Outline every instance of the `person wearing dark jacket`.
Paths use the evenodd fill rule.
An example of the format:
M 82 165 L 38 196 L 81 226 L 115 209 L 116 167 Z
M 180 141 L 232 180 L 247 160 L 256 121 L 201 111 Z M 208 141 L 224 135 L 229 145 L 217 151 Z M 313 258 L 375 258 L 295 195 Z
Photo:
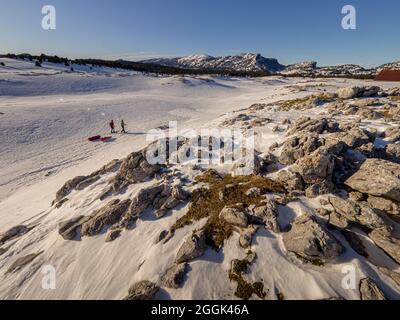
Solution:
M 109 123 L 111 130 L 111 134 L 116 133 L 115 130 L 115 125 L 113 120 L 111 120 L 110 125 Z
M 122 118 L 121 123 L 121 133 L 126 133 L 126 132 L 125 128 L 126 124 Z

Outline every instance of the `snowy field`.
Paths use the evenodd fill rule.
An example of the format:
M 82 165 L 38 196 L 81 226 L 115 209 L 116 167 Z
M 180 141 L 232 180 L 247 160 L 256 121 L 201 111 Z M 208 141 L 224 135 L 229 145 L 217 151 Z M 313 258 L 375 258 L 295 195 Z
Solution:
M 146 134 L 148 130 L 168 125 L 169 121 L 177 121 L 179 128 L 217 127 L 236 112 L 258 103 L 263 104 L 328 92 L 335 92 L 338 88 L 356 85 L 377 85 L 388 89 L 394 84 L 340 79 L 303 79 L 276 77 L 251 79 L 208 77 L 151 76 L 120 70 L 74 66 L 74 73 L 69 68 L 44 63 L 42 68 L 36 68 L 32 62 L 0 59 L 5 65 L 0 68 L 0 234 L 17 225 L 35 225 L 32 231 L 6 245 L 7 251 L 0 255 L 0 299 L 123 299 L 132 283 L 143 280 L 157 281 L 166 268 L 172 264 L 183 239 L 205 221 L 199 221 L 188 227 L 178 230 L 173 238 L 164 245 L 155 241 L 161 231 L 167 229 L 187 211 L 186 206 L 179 207 L 157 221 L 148 211 L 137 223 L 135 229 L 124 233 L 112 243 L 104 243 L 104 235 L 85 238 L 80 241 L 64 241 L 58 233 L 58 224 L 77 215 L 87 215 L 100 207 L 99 195 L 114 173 L 108 173 L 84 190 L 72 192 L 67 203 L 60 208 L 50 206 L 57 192 L 67 180 L 91 173 L 114 159 L 121 159 L 146 146 Z M 279 288 L 287 299 L 326 299 L 339 296 L 348 299 L 359 299 L 358 290 L 344 290 L 341 285 L 343 264 L 353 262 L 364 275 L 376 275 L 377 269 L 371 263 L 361 259 L 350 249 L 334 263 L 322 268 L 291 263 L 286 256 L 281 237 L 261 229 L 256 235 L 253 245 L 258 257 L 252 268 L 252 280 L 262 280 L 268 291 L 267 299 L 274 299 L 274 288 Z M 222 252 L 207 250 L 203 257 L 191 263 L 185 285 L 179 289 L 162 289 L 158 294 L 158 299 L 234 299 L 235 283 L 229 281 L 227 274 L 232 259 L 238 258 L 239 247 L 238 240 L 239 235 L 235 233 L 226 243 Z M 308 113 L 319 114 L 319 110 L 305 111 L 271 112 L 262 115 L 274 121 L 259 129 L 265 153 L 273 142 L 283 142 L 285 134 L 272 129 L 285 118 L 295 119 Z M 94 135 L 109 135 L 108 123 L 113 118 L 118 128 L 121 118 L 127 123 L 127 135 L 115 134 L 110 142 L 89 142 L 87 138 Z M 43 290 L 41 268 L 45 265 L 55 266 L 57 273 L 57 286 L 55 290 Z M 42 252 L 33 262 L 15 273 L 6 272 L 17 257 Z M 379 261 L 380 265 L 394 270 L 398 266 L 379 250 L 371 249 L 372 260 Z M 305 200 L 287 205 L 291 216 L 297 216 L 309 211 L 312 206 Z M 379 284 L 390 298 L 399 298 L 399 288 L 390 281 L 383 281 Z M 152 182 L 145 182 L 130 186 L 119 199 L 127 199 Z M 371 124 L 382 131 L 387 125 L 378 121 Z M 181 168 L 191 178 L 190 169 Z

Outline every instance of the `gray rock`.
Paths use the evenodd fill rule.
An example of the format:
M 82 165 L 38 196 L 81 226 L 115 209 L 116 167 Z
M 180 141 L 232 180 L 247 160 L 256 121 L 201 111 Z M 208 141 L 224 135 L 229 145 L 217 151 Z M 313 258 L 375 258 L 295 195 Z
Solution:
M 249 217 L 251 223 L 261 224 L 265 225 L 265 228 L 272 231 L 276 233 L 280 233 L 281 229 L 278 222 L 279 213 L 276 201 L 274 199 L 266 198 L 261 205 L 255 207 L 251 210 L 251 214 Z
M 400 144 L 390 144 L 386 146 L 386 150 L 385 151 L 386 153 L 384 158 L 392 162 L 399 163 L 400 163 Z M 400 140 L 400 135 L 399 138 Z
M 325 217 L 325 216 L 329 216 L 331 213 L 331 211 L 327 209 L 323 208 L 318 208 L 320 209 L 317 209 L 318 214 Z
M 389 269 L 382 267 L 378 267 L 379 271 L 391 279 L 399 286 L 400 286 L 400 274 Z
M 0 256 L 1 256 L 8 251 L 8 248 L 0 248 Z
M 383 137 L 390 141 L 395 142 L 399 141 L 400 139 L 400 126 L 394 126 L 396 127 L 391 127 L 385 130 Z
M 121 227 L 128 228 L 133 224 L 148 207 L 152 207 L 155 200 L 157 196 L 161 194 L 166 187 L 166 186 L 162 184 L 158 184 L 147 188 L 141 189 L 132 201 L 126 213 L 120 223 Z
M 345 225 L 340 224 L 339 227 L 345 227 L 347 224 L 347 222 L 357 223 L 370 229 L 380 228 L 386 226 L 385 221 L 365 202 L 357 202 L 350 200 L 346 200 L 336 196 L 331 196 L 328 198 L 330 203 L 338 215 L 339 214 L 346 221 Z
M 395 261 L 400 265 L 400 240 L 392 236 L 390 228 L 380 228 L 376 229 L 369 233 L 369 236 L 379 248 L 380 248 Z
M 82 181 L 77 184 L 75 188 L 75 189 L 79 191 L 83 190 L 92 184 L 96 182 L 100 179 L 100 175 L 95 175 L 97 176 L 88 177 Z
M 160 289 L 156 284 L 149 281 L 143 281 L 136 283 L 130 287 L 129 291 L 129 295 L 123 300 L 153 300 L 155 296 L 159 290 Z
M 298 257 L 307 262 L 310 262 L 316 265 L 322 265 L 335 259 L 345 250 L 338 241 L 324 228 L 317 223 L 314 217 L 304 214 L 296 219 L 293 223 L 291 230 L 283 235 L 283 241 L 286 248 L 289 252 L 293 253 Z
M 156 238 L 156 243 L 158 243 L 165 239 L 168 235 L 170 233 L 166 230 L 162 230 L 164 231 L 161 231 L 157 239 Z
M 337 94 L 340 99 L 352 99 L 358 96 L 359 92 L 360 92 L 360 88 L 356 87 L 348 87 L 346 88 L 342 88 L 337 91 Z
M 328 193 L 333 193 L 335 189 L 335 187 L 330 178 L 328 178 L 321 182 L 322 183 L 317 183 L 312 185 L 308 188 L 306 190 L 306 196 L 309 198 L 315 198 L 321 195 L 330 194 Z
M 244 210 L 240 204 L 234 207 L 228 206 L 227 206 L 221 210 L 219 217 L 228 223 L 239 227 L 246 228 L 248 224 L 248 221 L 247 216 Z
M 187 238 L 178 251 L 176 259 L 177 263 L 189 262 L 203 255 L 206 248 L 204 231 L 200 230 L 195 232 L 188 238 Z
M 362 300 L 386 300 L 386 298 L 384 294 L 381 289 L 377 286 L 375 282 L 368 278 L 367 278 L 360 280 L 360 289 L 359 287 L 361 301 Z
M 348 196 L 350 200 L 355 201 L 361 201 L 365 200 L 365 196 L 361 193 L 356 191 L 351 191 L 353 192 L 349 192 Z
M 111 229 L 107 235 L 106 240 L 105 240 L 107 243 L 112 242 L 120 236 L 122 230 L 120 229 L 113 229 L 112 231 Z
M 345 181 L 345 184 L 357 191 L 374 196 L 387 198 L 396 201 L 400 201 L 400 164 L 393 163 L 388 161 L 376 159 L 367 159 L 355 174 Z
M 104 228 L 112 226 L 119 222 L 122 217 L 127 211 L 132 201 L 130 200 L 121 201 L 117 199 L 110 202 L 107 205 L 100 209 L 95 211 L 86 222 L 82 224 L 81 235 L 84 236 L 92 236 L 97 235 L 103 232 Z
M 81 228 L 82 224 L 89 219 L 91 217 L 79 216 L 60 223 L 59 222 L 58 231 L 61 236 L 62 236 L 64 240 L 74 240 L 77 235 L 79 228 Z
M 119 192 L 128 185 L 143 182 L 147 179 L 154 177 L 156 173 L 160 172 L 161 166 L 158 164 L 151 164 L 147 161 L 146 156 L 146 151 L 139 151 L 131 154 L 123 161 L 117 174 L 113 182 L 114 191 Z
M 26 256 L 19 258 L 8 268 L 7 273 L 14 273 L 18 271 L 34 260 L 37 257 L 44 252 L 40 252 L 38 253 L 30 254 Z
M 261 195 L 262 194 L 262 190 L 260 188 L 256 187 L 251 187 L 253 188 L 248 189 L 245 194 L 246 196 L 251 197 L 256 197 Z
M 327 178 L 332 175 L 334 167 L 334 161 L 331 155 L 325 153 L 318 150 L 313 153 L 302 158 L 297 161 L 298 170 L 304 181 L 309 184 L 314 184 L 323 182 Z
M 315 133 L 311 134 L 305 134 L 292 137 L 286 140 L 283 145 L 281 153 L 279 158 L 279 162 L 286 165 L 290 165 L 295 163 L 298 159 L 302 158 L 307 155 L 318 149 L 322 144 L 322 142 Z
M 324 118 L 316 119 L 312 119 L 308 117 L 302 117 L 297 119 L 290 128 L 287 134 L 289 136 L 300 133 L 312 134 L 313 133 L 320 134 L 324 132 L 332 132 L 337 131 L 337 124 L 328 122 L 328 120 Z
M 375 139 L 375 135 L 366 130 L 356 127 L 348 131 L 346 131 L 342 133 L 337 134 L 337 135 L 341 140 L 343 142 L 348 146 L 351 148 L 357 148 L 374 141 Z
M 20 225 L 12 228 L 0 235 L 0 245 L 1 245 L 7 242 L 16 238 L 20 237 L 25 234 L 31 230 L 32 229 L 24 225 Z
M 53 204 L 57 203 L 74 190 L 76 186 L 87 178 L 86 176 L 78 176 L 68 181 L 57 191 L 55 201 L 54 199 Z
M 258 229 L 259 228 L 253 225 L 250 225 L 249 227 L 242 232 L 239 239 L 239 243 L 242 248 L 246 249 L 251 246 L 254 234 L 257 232 Z
M 187 263 L 183 263 L 179 264 L 176 264 L 167 270 L 165 274 L 161 277 L 161 281 L 164 286 L 168 288 L 177 289 L 182 285 L 185 276 L 187 271 L 188 265 Z
M 295 172 L 288 171 L 286 170 L 281 170 L 277 175 L 276 180 L 281 183 L 284 184 L 289 191 L 296 190 L 304 190 L 304 184 L 301 175 Z
M 367 200 L 368 203 L 374 208 L 383 211 L 392 215 L 396 215 L 400 216 L 400 208 L 399 204 L 395 202 L 388 199 L 382 198 L 381 197 L 369 196 Z
M 320 198 L 322 199 L 319 199 L 319 203 L 323 206 L 329 205 L 329 201 L 324 198 Z

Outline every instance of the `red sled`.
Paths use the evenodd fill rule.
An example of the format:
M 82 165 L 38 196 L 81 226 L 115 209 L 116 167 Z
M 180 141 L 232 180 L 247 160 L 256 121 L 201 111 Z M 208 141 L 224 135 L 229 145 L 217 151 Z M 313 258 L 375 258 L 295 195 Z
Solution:
M 101 136 L 99 135 L 91 137 L 88 138 L 88 140 L 92 142 L 96 141 L 101 139 Z
M 102 142 L 106 142 L 112 139 L 112 136 L 107 136 L 109 137 L 103 137 L 100 139 Z

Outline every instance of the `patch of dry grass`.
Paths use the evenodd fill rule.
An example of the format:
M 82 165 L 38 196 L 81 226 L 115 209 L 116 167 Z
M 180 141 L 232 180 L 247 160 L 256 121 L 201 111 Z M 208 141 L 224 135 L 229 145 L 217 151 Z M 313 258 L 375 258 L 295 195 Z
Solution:
M 240 203 L 247 207 L 251 205 L 259 205 L 265 198 L 265 193 L 286 193 L 283 185 L 270 179 L 254 175 L 232 177 L 230 174 L 223 177 L 213 170 L 209 170 L 197 177 L 195 181 L 208 184 L 208 188 L 201 188 L 193 191 L 192 198 L 187 214 L 176 221 L 176 222 L 171 228 L 172 235 L 177 230 L 207 217 L 208 219 L 204 227 L 207 244 L 217 249 L 221 248 L 225 240 L 231 237 L 233 230 L 233 226 L 218 217 L 224 207 L 228 205 L 232 206 Z M 249 189 L 255 187 L 259 188 L 262 191 L 260 195 L 245 195 Z
M 256 294 L 259 298 L 264 299 L 266 295 L 264 291 L 264 285 L 262 282 L 258 282 L 250 283 L 245 280 L 242 275 L 246 272 L 247 268 L 252 264 L 246 259 L 241 260 L 233 260 L 232 267 L 229 272 L 229 280 L 237 282 L 237 288 L 235 292 L 235 296 L 241 299 L 246 300 L 250 299 L 253 294 Z

